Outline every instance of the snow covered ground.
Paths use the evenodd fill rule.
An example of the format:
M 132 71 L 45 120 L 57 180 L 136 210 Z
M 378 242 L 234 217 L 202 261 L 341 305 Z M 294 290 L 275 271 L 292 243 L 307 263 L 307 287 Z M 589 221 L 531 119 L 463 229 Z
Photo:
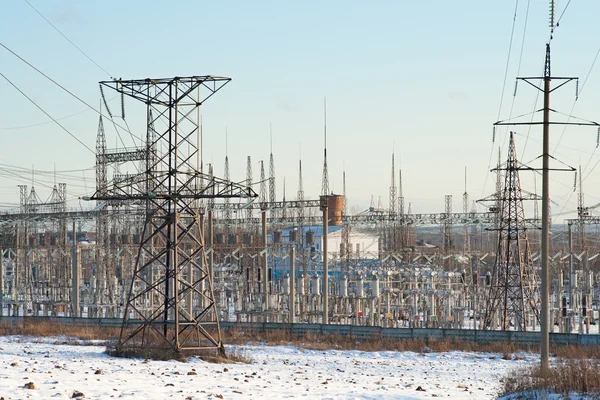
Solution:
M 320 351 L 300 349 L 289 346 L 246 345 L 228 347 L 253 359 L 253 364 L 212 364 L 193 358 L 186 362 L 112 358 L 105 354 L 102 345 L 80 346 L 62 344 L 63 338 L 0 337 L 0 395 L 6 399 L 69 399 L 76 390 L 83 393 L 86 399 L 135 398 L 143 399 L 243 399 L 247 398 L 270 399 L 300 398 L 313 399 L 427 399 L 437 397 L 455 399 L 477 399 L 496 398 L 501 378 L 511 370 L 539 361 L 535 354 L 519 354 L 523 360 L 502 360 L 500 354 L 461 352 L 435 353 L 336 351 Z M 24 388 L 28 382 L 34 383 L 34 389 Z

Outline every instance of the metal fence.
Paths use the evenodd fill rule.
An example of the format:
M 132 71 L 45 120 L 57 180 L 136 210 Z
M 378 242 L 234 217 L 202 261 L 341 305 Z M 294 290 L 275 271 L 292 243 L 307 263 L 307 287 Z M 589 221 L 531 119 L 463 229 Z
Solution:
M 371 327 L 347 325 L 331 325 L 298 323 L 294 324 L 270 323 L 220 322 L 222 330 L 233 330 L 262 333 L 275 332 L 286 332 L 295 336 L 302 336 L 308 334 L 320 335 L 331 334 L 354 337 L 361 340 L 383 338 L 402 340 L 414 339 L 457 340 L 480 343 L 502 342 L 529 345 L 537 345 L 540 341 L 540 332 L 501 331 L 456 329 L 396 328 Z M 0 317 L 0 323 L 15 324 L 34 322 L 52 321 L 60 324 L 99 327 L 121 327 L 122 319 L 112 318 L 84 318 L 62 317 L 28 317 Z M 568 334 L 550 333 L 550 343 L 560 345 L 571 345 L 594 346 L 600 345 L 600 335 L 594 334 Z M 138 325 L 138 321 L 130 320 L 129 324 L 133 326 Z

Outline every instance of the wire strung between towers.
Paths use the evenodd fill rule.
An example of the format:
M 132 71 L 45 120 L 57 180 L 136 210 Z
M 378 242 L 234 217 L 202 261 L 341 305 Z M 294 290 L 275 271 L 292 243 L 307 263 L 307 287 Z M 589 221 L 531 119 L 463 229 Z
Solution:
M 33 65 L 15 52 L 6 46 L 4 43 L 0 42 L 0 46 L 2 47 L 20 60 L 34 70 L 58 87 L 91 109 L 95 111 L 98 115 L 105 116 L 99 110 L 92 106 L 60 84 Z M 141 141 L 143 140 L 134 134 L 129 130 L 117 124 L 120 128 L 130 133 L 130 135 Z
M 48 117 L 53 121 L 60 127 L 68 134 L 93 154 L 96 155 L 96 153 L 75 135 L 72 133 L 55 119 L 47 112 L 32 99 L 28 96 L 17 86 L 9 79 L 5 75 L 0 72 L 0 76 L 1 76 L 12 86 L 18 91 L 28 100 L 33 104 Z
M 105 74 L 113 79 L 111 74 L 110 74 L 101 66 L 94 60 L 85 52 L 72 41 L 49 20 L 36 8 L 27 0 L 24 1 L 38 14 L 54 29 L 65 39 L 83 55 L 91 62 L 97 67 L 105 73 Z

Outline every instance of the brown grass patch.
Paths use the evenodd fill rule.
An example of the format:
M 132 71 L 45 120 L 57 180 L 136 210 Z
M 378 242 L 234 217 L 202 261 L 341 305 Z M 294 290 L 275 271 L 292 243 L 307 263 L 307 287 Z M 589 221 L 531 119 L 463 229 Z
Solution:
M 165 347 L 160 347 L 156 344 L 144 347 L 138 346 L 128 346 L 117 350 L 117 340 L 112 340 L 106 346 L 105 353 L 115 357 L 130 358 L 140 358 L 154 360 L 174 360 L 182 362 L 186 362 L 190 357 L 197 357 L 206 362 L 222 364 L 233 364 L 237 363 L 252 364 L 252 359 L 244 353 L 236 349 L 223 350 L 221 353 L 217 348 L 175 351 L 174 349 Z
M 572 359 L 560 359 L 547 371 L 543 371 L 540 365 L 532 366 L 512 372 L 509 376 L 504 379 L 501 395 L 517 393 L 525 393 L 537 391 L 550 392 L 566 395 L 573 393 L 592 395 L 596 398 L 600 398 L 600 360 L 596 359 L 592 360 L 588 359 L 570 358 Z
M 309 333 L 304 335 L 294 335 L 289 331 L 244 331 L 237 329 L 222 330 L 223 342 L 227 344 L 246 344 L 256 342 L 267 345 L 289 345 L 312 350 L 350 350 L 373 351 L 411 351 L 419 353 L 430 352 L 464 351 L 497 353 L 507 358 L 509 354 L 513 360 L 520 359 L 515 353 L 521 351 L 539 353 L 539 346 L 524 345 L 503 342 L 479 343 L 450 339 L 444 339 L 438 340 L 433 338 L 401 340 L 381 337 L 375 337 L 371 339 L 361 339 L 351 336 Z M 35 320 L 30 321 L 26 317 L 21 323 L 0 322 L 0 335 L 19 335 L 43 337 L 54 336 L 65 336 L 60 342 L 66 344 L 88 344 L 90 340 L 117 340 L 120 333 L 120 327 L 101 327 L 83 324 L 68 325 L 63 323 L 60 318 L 49 318 L 43 321 Z M 560 359 L 591 359 L 600 360 L 600 346 L 581 346 L 575 345 L 559 346 L 551 345 L 551 353 Z M 218 355 L 206 356 L 207 360 L 211 357 L 218 359 Z M 241 356 L 239 362 L 244 362 L 245 356 Z M 209 330 L 212 335 L 216 336 L 216 332 Z M 171 357 L 163 359 L 176 359 L 176 357 Z M 231 357 L 236 362 L 236 356 Z
M 64 336 L 85 342 L 91 340 L 106 340 L 113 339 L 119 335 L 120 328 L 105 328 L 89 325 L 69 325 L 63 324 L 59 318 L 50 318 L 46 321 L 29 321 L 25 318 L 23 322 L 17 323 L 0 322 L 0 335 L 4 336 L 9 335 L 18 335 L 43 337 L 54 336 Z
M 478 343 L 463 341 L 455 339 L 446 339 L 438 340 L 433 338 L 401 340 L 397 339 L 377 337 L 372 339 L 361 339 L 351 336 L 331 334 L 318 334 L 310 333 L 303 335 L 294 335 L 289 331 L 273 331 L 269 332 L 243 331 L 233 329 L 224 331 L 224 342 L 230 344 L 246 344 L 256 342 L 268 345 L 289 345 L 312 350 L 349 350 L 372 351 L 394 351 L 433 352 L 463 351 L 500 353 L 512 355 L 512 353 L 519 351 L 531 352 L 536 350 L 535 346 L 520 345 L 509 343 Z

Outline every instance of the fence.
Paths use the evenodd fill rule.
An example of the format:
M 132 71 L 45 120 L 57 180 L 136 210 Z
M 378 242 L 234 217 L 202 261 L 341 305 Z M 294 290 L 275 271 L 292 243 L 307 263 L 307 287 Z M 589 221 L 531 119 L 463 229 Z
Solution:
M 453 339 L 478 343 L 502 342 L 529 345 L 539 344 L 540 332 L 499 331 L 481 330 L 449 329 L 409 328 L 390 328 L 344 325 L 330 325 L 299 323 L 295 324 L 269 323 L 221 322 L 221 329 L 263 333 L 272 332 L 287 332 L 295 336 L 310 334 L 320 335 L 325 334 L 333 334 L 345 336 L 351 336 L 361 340 L 383 338 L 403 340 L 410 339 Z M 28 316 L 26 317 L 0 317 L 0 323 L 17 324 L 28 322 L 36 322 L 51 321 L 67 325 L 91 326 L 100 327 L 121 327 L 122 319 L 112 318 L 35 317 Z M 600 345 L 600 335 L 594 334 L 585 335 L 581 334 L 568 334 L 550 333 L 550 343 L 560 345 L 571 345 L 594 346 Z M 129 324 L 134 327 L 140 321 L 130 320 Z

